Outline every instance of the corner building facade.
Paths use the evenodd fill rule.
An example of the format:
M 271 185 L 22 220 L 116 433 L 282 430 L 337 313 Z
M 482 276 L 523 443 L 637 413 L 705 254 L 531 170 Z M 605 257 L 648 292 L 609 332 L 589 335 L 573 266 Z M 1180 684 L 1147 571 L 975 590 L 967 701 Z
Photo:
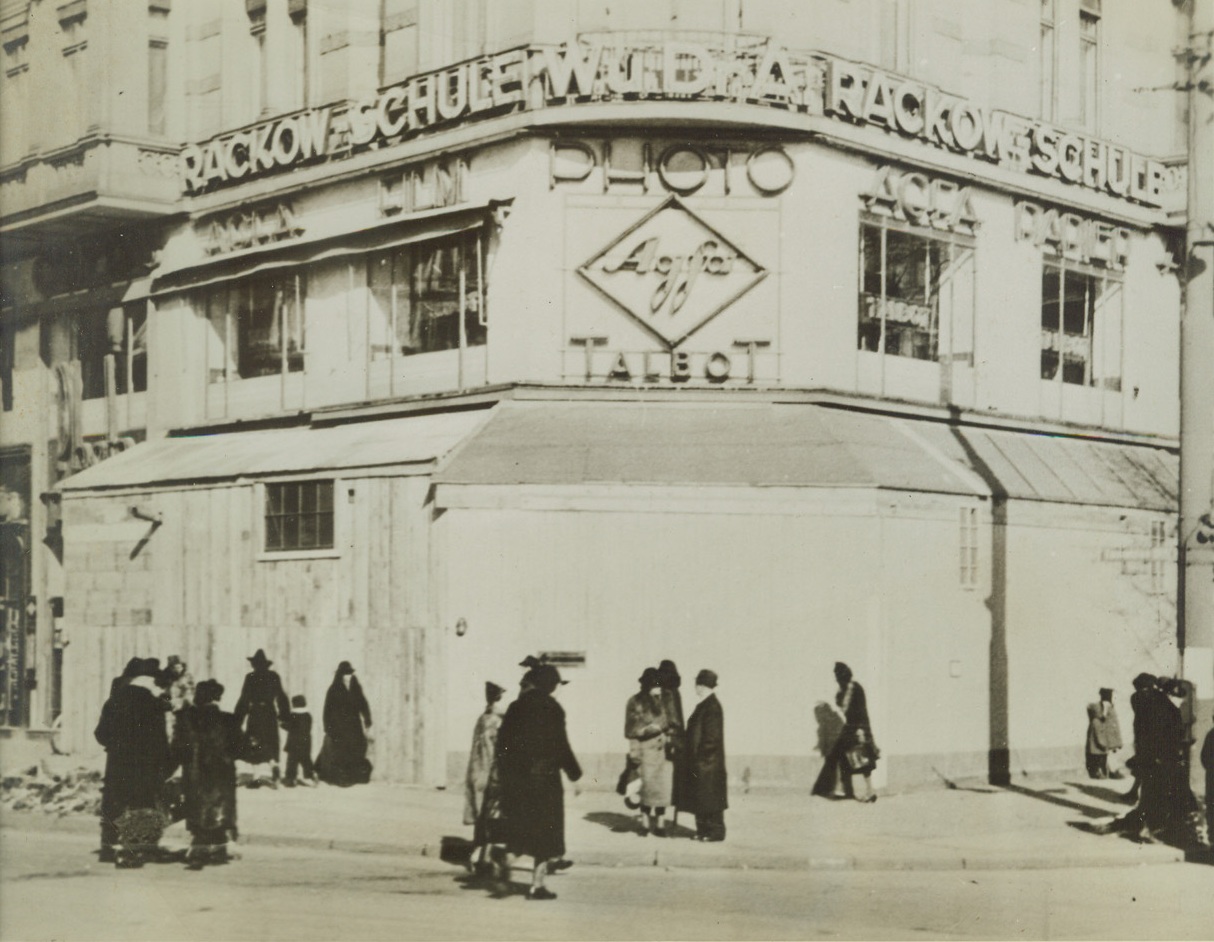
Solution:
M 108 681 L 132 653 L 177 654 L 234 690 L 250 652 L 264 646 L 290 689 L 319 700 L 339 659 L 356 664 L 376 717 L 376 775 L 417 784 L 458 781 L 486 678 L 510 687 L 523 654 L 544 652 L 563 667 L 572 741 L 596 781 L 610 788 L 624 747 L 619 717 L 642 667 L 670 657 L 689 679 L 702 666 L 718 670 L 728 707 L 730 772 L 752 783 L 808 785 L 821 761 L 814 703 L 832 698 L 831 664 L 846 660 L 865 686 L 883 759 L 877 783 L 898 788 L 953 777 L 1081 767 L 1084 706 L 1101 685 L 1124 692 L 1138 670 L 1174 671 L 1178 288 L 1174 255 L 1184 191 L 1182 116 L 1167 94 L 1135 91 L 1172 83 L 1178 14 L 1163 0 L 1130 11 L 1077 2 L 998 2 L 962 16 L 935 2 L 640 4 L 469 2 L 327 6 L 251 0 L 169 10 L 185 47 L 224 64 L 217 76 L 180 76 L 178 101 L 188 128 L 173 211 L 155 224 L 155 262 L 133 301 L 146 320 L 146 392 L 108 388 L 94 438 L 128 442 L 63 473 L 33 514 L 61 514 L 61 649 L 60 747 L 85 751 Z M 26 332 L 49 301 L 29 294 L 4 312 Z M 15 388 L 61 366 L 27 354 L 11 370 Z M 88 431 L 87 406 L 47 382 L 52 397 Z

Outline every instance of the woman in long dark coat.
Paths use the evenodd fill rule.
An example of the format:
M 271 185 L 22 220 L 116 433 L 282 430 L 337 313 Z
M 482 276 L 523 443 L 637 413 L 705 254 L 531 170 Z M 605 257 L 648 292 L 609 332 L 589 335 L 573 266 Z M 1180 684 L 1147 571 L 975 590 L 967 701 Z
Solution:
M 565 854 L 562 770 L 574 783 L 580 779 L 582 772 L 568 742 L 564 710 L 552 695 L 562 682 L 555 666 L 543 665 L 530 671 L 527 689 L 508 708 L 498 733 L 496 759 L 501 788 L 502 809 L 506 824 L 507 850 L 510 854 L 530 856 L 534 859 L 533 882 L 529 892 L 529 899 L 546 900 L 557 898 L 544 884 L 549 862 Z
M 372 726 L 371 711 L 350 661 L 342 661 L 327 692 L 323 710 L 324 743 L 316 763 L 316 772 L 322 781 L 341 786 L 368 783 L 373 766 L 366 756 L 368 744 L 365 730 Z
M 237 724 L 244 728 L 244 740 L 239 758 L 252 764 L 271 763 L 271 780 L 278 782 L 280 748 L 279 725 L 290 716 L 290 705 L 278 673 L 269 669 L 271 664 L 263 649 L 259 649 L 249 660 L 254 669 L 246 675 L 234 713 Z
M 163 821 L 158 827 L 148 828 L 136 822 L 137 812 L 156 813 L 163 800 L 164 783 L 173 769 L 165 721 L 167 706 L 161 698 L 153 680 L 160 668 L 157 659 L 133 659 L 123 674 L 124 681 L 112 684 L 113 694 L 103 708 L 94 736 L 107 752 L 101 808 L 103 845 L 100 859 L 128 867 L 141 866 L 146 854 L 154 850 Z M 150 832 L 145 836 L 133 837 L 135 830 Z
M 826 757 L 824 767 L 814 787 L 814 793 L 830 797 L 837 781 L 842 783 L 845 798 L 856 798 L 851 777 L 857 773 L 862 774 L 865 784 L 865 795 L 856 800 L 870 803 L 876 801 L 870 777 L 879 756 L 873 737 L 863 687 L 854 680 L 852 670 L 843 662 L 836 662 L 834 672 L 838 687 L 835 699 L 837 708 L 844 721 L 843 729 Z
M 714 693 L 719 679 L 712 670 L 700 670 L 696 678 L 696 690 L 700 700 L 688 721 L 686 737 L 686 755 L 688 770 L 688 784 L 687 807 L 696 815 L 696 839 L 703 841 L 724 841 L 726 832 L 723 815 L 728 806 L 722 708 Z
M 234 715 L 221 711 L 218 704 L 225 688 L 216 680 L 205 680 L 195 687 L 193 704 L 187 704 L 177 714 L 172 745 L 174 756 L 181 766 L 185 804 L 185 822 L 193 838 L 188 860 L 192 869 L 199 869 L 207 863 L 224 863 L 228 861 L 227 842 L 237 837 L 235 759 L 241 743 L 241 732 Z
M 658 665 L 659 682 L 662 689 L 667 713 L 674 727 L 670 732 L 673 771 L 671 800 L 672 810 L 672 822 L 677 824 L 677 813 L 679 808 L 685 806 L 688 799 L 688 766 L 685 760 L 685 733 L 686 724 L 680 689 L 681 679 L 676 666 L 672 660 L 664 659 Z

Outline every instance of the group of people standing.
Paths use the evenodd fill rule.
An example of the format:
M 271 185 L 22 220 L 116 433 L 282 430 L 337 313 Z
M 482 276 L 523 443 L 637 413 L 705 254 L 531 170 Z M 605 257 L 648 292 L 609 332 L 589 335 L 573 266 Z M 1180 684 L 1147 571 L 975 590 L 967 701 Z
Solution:
M 263 649 L 253 655 L 233 714 L 219 709 L 225 687 L 214 678 L 195 685 L 186 664 L 174 654 L 162 669 L 158 658 L 133 658 L 113 681 L 94 735 L 107 752 L 101 806 L 101 861 L 136 868 L 157 851 L 163 828 L 173 820 L 184 819 L 192 840 L 186 863 L 193 869 L 230 860 L 226 844 L 236 838 L 236 761 L 269 766 L 269 785 L 278 785 L 281 729 L 286 731 L 286 785 L 323 780 L 343 786 L 370 780 L 366 730 L 371 725 L 370 710 L 349 661 L 342 661 L 327 694 L 324 713 L 325 740 L 315 765 L 312 759 L 312 718 L 303 694 L 288 699 L 281 680 Z M 180 788 L 169 782 L 180 769 Z
M 1132 681 L 1135 691 L 1132 696 L 1134 756 L 1124 764 L 1136 781 L 1126 798 L 1136 802 L 1133 810 L 1100 827 L 1102 833 L 1123 832 L 1142 842 L 1154 842 L 1156 835 L 1171 842 L 1184 843 L 1191 837 L 1186 832 L 1198 813 L 1198 806 L 1189 784 L 1190 721 L 1186 721 L 1182 707 L 1189 695 L 1185 681 L 1141 673 Z M 1108 756 L 1121 748 L 1120 729 L 1112 702 L 1112 690 L 1103 688 L 1099 703 L 1089 705 L 1089 732 L 1085 751 L 1089 775 L 1098 778 L 1115 777 L 1116 771 L 1108 768 Z M 1214 735 L 1213 731 L 1202 748 L 1203 763 L 1208 752 L 1207 779 L 1214 761 Z M 1207 780 L 1207 804 L 1211 784 Z
M 716 673 L 705 668 L 698 673 L 694 684 L 699 702 L 685 724 L 680 688 L 681 679 L 673 661 L 663 660 L 657 668 L 646 668 L 638 680 L 640 689 L 626 703 L 624 733 L 629 745 L 625 769 L 616 789 L 627 796 L 631 782 L 640 782 L 636 799 L 643 817 L 640 835 L 668 836 L 666 812 L 676 818 L 680 809 L 694 814 L 696 823 L 695 840 L 713 842 L 725 840 L 724 811 L 728 809 L 723 710 L 714 692 L 719 682 Z
M 568 741 L 565 712 L 554 696 L 565 682 L 556 667 L 530 655 L 519 666 L 525 668 L 518 697 L 502 712 L 501 703 L 507 688 L 492 682 L 485 683 L 486 707 L 475 725 L 466 779 L 465 823 L 475 826 L 469 868 L 495 879 L 498 894 L 508 894 L 513 865 L 517 857 L 531 857 L 534 862 L 528 900 L 551 900 L 557 897 L 545 884 L 548 873 L 571 866 L 565 855 L 562 771 L 575 784 L 583 773 Z M 665 834 L 664 818 L 668 809 L 683 808 L 695 812 L 698 839 L 724 840 L 723 812 L 727 808 L 722 709 L 714 696 L 718 677 L 710 670 L 700 671 L 695 682 L 700 702 L 684 728 L 679 675 L 672 661 L 662 661 L 662 667 L 644 670 L 640 692 L 627 702 L 625 734 L 629 741 L 629 767 L 639 777 L 647 822 L 645 833 Z

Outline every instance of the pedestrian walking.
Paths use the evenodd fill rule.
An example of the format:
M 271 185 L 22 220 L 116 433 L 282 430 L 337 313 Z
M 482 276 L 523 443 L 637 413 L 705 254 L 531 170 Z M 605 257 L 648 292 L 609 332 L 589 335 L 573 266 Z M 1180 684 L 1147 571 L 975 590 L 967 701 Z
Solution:
M 353 667 L 349 661 L 341 661 L 326 695 L 322 717 L 325 738 L 316 765 L 316 771 L 322 781 L 343 787 L 368 783 L 373 766 L 367 757 L 368 742 L 366 730 L 372 727 L 371 711 Z
M 465 779 L 465 799 L 464 824 L 474 826 L 473 847 L 470 853 L 469 866 L 480 874 L 490 865 L 486 859 L 491 844 L 496 843 L 499 835 L 490 833 L 498 820 L 499 789 L 493 774 L 498 733 L 503 719 L 500 703 L 506 688 L 487 680 L 484 685 L 485 707 L 475 724 Z M 495 787 L 489 792 L 491 779 Z
M 192 838 L 187 858 L 189 869 L 200 870 L 206 865 L 223 864 L 229 861 L 228 842 L 237 838 L 236 780 L 235 763 L 242 741 L 241 728 L 235 716 L 220 709 L 219 704 L 225 689 L 217 680 L 209 679 L 196 684 L 193 703 L 183 707 L 176 716 L 172 745 L 174 760 L 181 765 L 186 827 Z
M 1171 720 L 1169 714 L 1172 706 L 1161 688 L 1161 679 L 1143 671 L 1133 679 L 1135 692 L 1132 696 L 1134 745 L 1132 772 L 1136 780 L 1137 804 L 1129 812 L 1097 828 L 1098 833 L 1126 832 L 1142 843 L 1154 843 L 1153 832 L 1164 826 L 1170 814 L 1166 806 L 1169 787 L 1169 775 L 1166 769 Z
M 500 781 L 503 812 L 506 823 L 507 874 L 512 856 L 531 856 L 534 861 L 532 884 L 527 895 L 530 900 L 552 900 L 557 896 L 544 885 L 550 862 L 561 859 L 565 852 L 562 770 L 573 783 L 580 779 L 582 772 L 568 741 L 564 711 L 553 695 L 563 682 L 556 666 L 542 665 L 531 670 L 525 691 L 508 708 L 499 729 L 496 747 L 496 765 Z
M 1109 764 L 1109 756 L 1123 746 L 1118 716 L 1113 703 L 1113 690 L 1109 688 L 1099 688 L 1099 701 L 1087 704 L 1088 729 L 1085 747 L 1085 762 L 1089 777 L 1095 779 L 1106 779 L 1110 777 L 1120 777 L 1117 772 L 1110 773 Z
M 278 673 L 269 669 L 273 662 L 269 660 L 263 649 L 259 649 L 249 659 L 252 669 L 246 676 L 234 712 L 237 723 L 243 728 L 244 734 L 240 757 L 244 761 L 256 766 L 268 763 L 270 767 L 270 783 L 276 786 L 280 776 L 279 760 L 280 754 L 279 728 L 290 712 L 289 702 Z
M 718 675 L 710 669 L 702 669 L 695 678 L 695 690 L 699 701 L 688 721 L 686 736 L 688 779 L 687 809 L 695 815 L 696 827 L 695 840 L 710 842 L 724 841 L 726 834 L 724 811 L 728 809 L 723 718 L 723 711 L 715 692 L 718 682 Z
M 641 782 L 639 798 L 644 821 L 640 835 L 645 836 L 651 833 L 658 837 L 666 836 L 665 817 L 667 808 L 671 805 L 674 773 L 672 735 L 676 727 L 661 685 L 661 676 L 657 668 L 646 668 L 639 679 L 640 690 L 626 701 L 625 735 L 629 742 L 629 754 L 636 764 Z
M 843 721 L 843 728 L 827 756 L 823 772 L 814 788 L 814 793 L 833 798 L 836 781 L 841 784 L 844 798 L 852 798 L 868 803 L 877 801 L 871 782 L 871 773 L 875 769 L 879 754 L 872 733 L 864 689 L 854 678 L 852 670 L 844 662 L 835 662 L 834 673 L 838 687 L 835 699 L 837 710 Z M 859 797 L 855 795 L 852 778 L 856 774 L 862 775 L 865 785 L 865 794 Z
M 294 787 L 299 781 L 298 774 L 302 772 L 303 782 L 315 785 L 317 779 L 312 756 L 312 732 L 313 720 L 304 695 L 298 694 L 291 697 L 291 711 L 284 724 L 287 735 L 284 748 L 287 758 L 287 764 L 284 785 Z
M 173 769 L 165 723 L 166 707 L 154 680 L 160 669 L 158 659 L 135 659 L 123 672 L 124 682 L 111 688 L 115 691 L 102 711 L 94 736 L 107 752 L 100 812 L 102 819 L 102 841 L 101 860 L 123 867 L 139 867 L 156 849 L 168 817 L 160 810 L 164 784 Z

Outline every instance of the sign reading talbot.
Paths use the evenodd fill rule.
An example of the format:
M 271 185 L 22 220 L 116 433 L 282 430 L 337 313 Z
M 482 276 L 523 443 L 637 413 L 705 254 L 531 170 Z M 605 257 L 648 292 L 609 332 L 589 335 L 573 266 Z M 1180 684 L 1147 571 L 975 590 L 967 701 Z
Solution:
M 579 274 L 647 329 L 671 350 L 761 281 L 768 272 L 690 210 L 679 198 L 672 195 L 578 269 Z

